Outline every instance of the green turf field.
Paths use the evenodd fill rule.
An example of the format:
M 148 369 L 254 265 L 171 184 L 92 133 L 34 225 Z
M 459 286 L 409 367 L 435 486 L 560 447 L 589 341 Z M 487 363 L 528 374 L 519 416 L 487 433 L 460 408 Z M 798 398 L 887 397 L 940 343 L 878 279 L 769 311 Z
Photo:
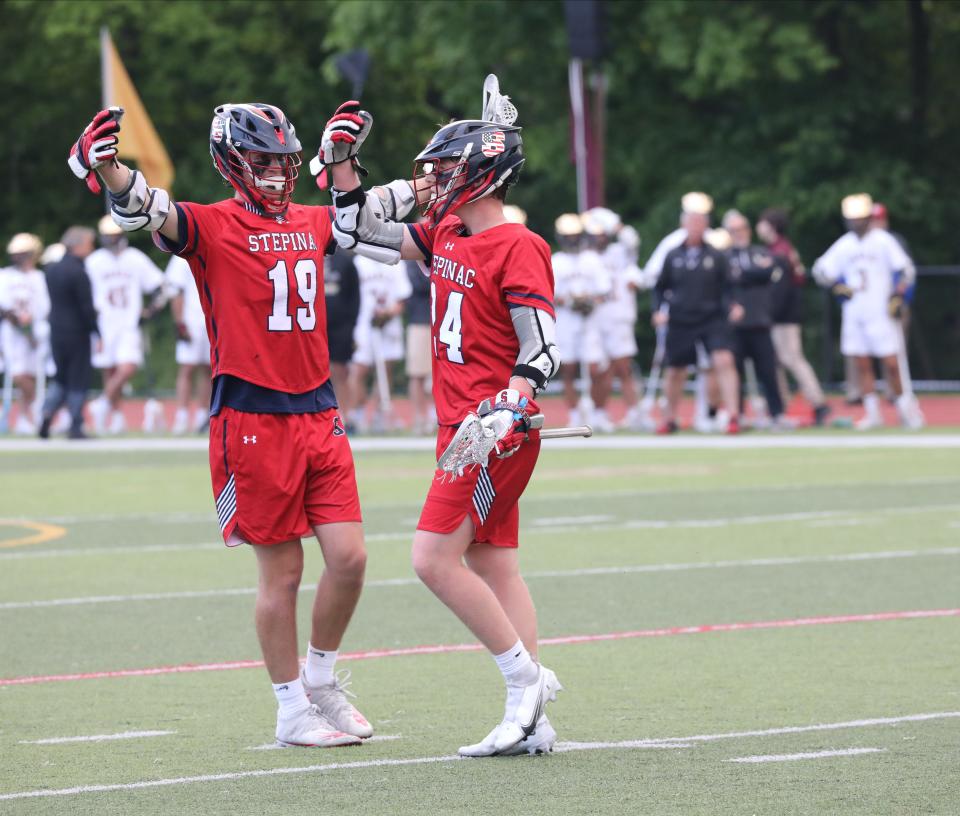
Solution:
M 502 683 L 492 660 L 476 650 L 349 660 L 359 704 L 382 738 L 356 749 L 271 751 L 275 705 L 264 669 L 209 665 L 260 658 L 252 624 L 254 561 L 246 547 L 227 551 L 219 544 L 204 452 L 0 452 L 0 782 L 1 814 L 595 814 L 958 814 L 960 803 L 960 449 L 565 450 L 547 447 L 523 505 L 522 562 L 540 613 L 543 658 L 567 687 L 548 711 L 562 741 L 551 757 L 456 761 L 456 747 L 481 739 L 502 715 Z M 343 652 L 472 643 L 469 633 L 415 580 L 408 559 L 409 542 L 429 475 L 430 453 L 357 453 L 369 548 L 368 584 Z M 8 683 L 9 679 L 108 673 L 193 664 L 210 670 Z M 40 740 L 166 731 L 125 739 L 44 743 Z M 315 542 L 308 544 L 307 575 L 315 577 L 322 566 Z

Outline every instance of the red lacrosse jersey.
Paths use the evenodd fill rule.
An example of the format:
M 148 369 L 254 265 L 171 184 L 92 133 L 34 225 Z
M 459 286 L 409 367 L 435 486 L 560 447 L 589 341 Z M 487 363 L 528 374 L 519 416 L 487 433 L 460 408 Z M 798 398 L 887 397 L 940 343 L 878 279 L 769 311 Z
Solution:
M 409 226 L 411 236 L 424 254 L 431 281 L 433 377 L 433 391 L 439 425 L 453 425 L 458 423 L 484 399 L 492 397 L 507 385 L 519 355 L 519 343 L 509 311 L 517 306 L 532 306 L 553 315 L 554 283 L 550 249 L 543 239 L 519 224 L 506 223 L 470 236 L 457 216 L 450 215 L 433 229 L 421 224 Z
M 296 395 L 315 389 L 329 379 L 329 359 L 323 291 L 323 256 L 332 239 L 331 208 L 291 204 L 284 216 L 267 216 L 251 211 L 240 200 L 232 199 L 209 205 L 177 202 L 181 234 L 178 247 L 160 236 L 159 244 L 187 259 L 198 287 L 210 340 L 212 376 L 231 375 L 258 386 Z

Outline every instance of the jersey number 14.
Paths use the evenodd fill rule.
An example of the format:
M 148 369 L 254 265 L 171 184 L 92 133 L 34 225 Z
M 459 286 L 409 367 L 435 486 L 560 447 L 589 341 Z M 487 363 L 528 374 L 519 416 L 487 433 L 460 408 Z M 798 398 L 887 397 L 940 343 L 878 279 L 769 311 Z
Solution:
M 443 317 L 437 329 L 437 334 L 434 340 L 434 348 L 435 356 L 439 356 L 437 341 L 446 347 L 446 353 L 448 361 L 460 364 L 464 363 L 461 347 L 462 343 L 462 329 L 461 312 L 464 293 L 453 291 L 449 293 Z M 437 301 L 437 295 L 435 283 L 431 283 L 431 322 L 436 327 Z

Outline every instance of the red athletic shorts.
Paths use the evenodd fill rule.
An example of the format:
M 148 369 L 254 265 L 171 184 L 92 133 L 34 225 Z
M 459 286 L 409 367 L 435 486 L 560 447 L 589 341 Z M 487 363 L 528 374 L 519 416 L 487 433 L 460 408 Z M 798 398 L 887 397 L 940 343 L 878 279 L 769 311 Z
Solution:
M 448 475 L 437 469 L 416 529 L 438 533 L 449 533 L 456 529 L 469 512 L 475 527 L 475 541 L 495 546 L 516 548 L 518 544 L 519 510 L 518 501 L 531 477 L 538 458 L 540 447 L 539 433 L 535 430 L 514 455 L 501 460 L 491 455 L 487 467 L 477 467 L 465 472 L 463 476 L 452 480 Z M 445 426 L 439 429 L 436 452 L 438 458 L 455 434 L 457 428 Z
M 361 515 L 352 454 L 342 422 L 336 409 L 304 414 L 274 414 L 248 413 L 225 408 L 216 416 L 211 418 L 209 454 L 213 490 L 221 531 L 226 542 L 234 532 L 243 540 L 258 545 L 275 544 L 310 534 L 312 526 L 338 522 L 361 522 Z

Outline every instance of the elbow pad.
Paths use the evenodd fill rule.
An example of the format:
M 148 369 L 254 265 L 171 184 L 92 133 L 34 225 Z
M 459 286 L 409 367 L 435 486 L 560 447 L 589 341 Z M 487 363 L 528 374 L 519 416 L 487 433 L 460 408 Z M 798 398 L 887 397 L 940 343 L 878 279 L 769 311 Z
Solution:
M 411 211 L 416 203 L 416 199 L 413 188 L 409 181 L 398 179 L 387 184 L 374 187 L 373 191 L 378 195 L 382 202 L 386 219 L 392 221 L 402 221 Z
M 515 331 L 520 342 L 520 351 L 511 376 L 524 377 L 534 390 L 535 394 L 541 392 L 549 381 L 559 370 L 561 360 L 560 351 L 555 342 L 555 323 L 553 317 L 545 311 L 526 306 L 511 309 L 511 315 Z
M 374 192 L 366 193 L 359 186 L 353 190 L 345 192 L 332 188 L 332 195 L 336 214 L 333 230 L 334 237 L 340 247 L 384 264 L 396 264 L 399 260 L 405 226 L 401 224 L 388 220 L 388 208 L 383 199 Z
M 162 227 L 168 216 L 171 204 L 169 194 L 164 189 L 148 187 L 142 173 L 132 169 L 126 188 L 119 193 L 110 192 L 111 213 L 113 220 L 125 231 L 137 231 L 143 229 L 154 232 Z

